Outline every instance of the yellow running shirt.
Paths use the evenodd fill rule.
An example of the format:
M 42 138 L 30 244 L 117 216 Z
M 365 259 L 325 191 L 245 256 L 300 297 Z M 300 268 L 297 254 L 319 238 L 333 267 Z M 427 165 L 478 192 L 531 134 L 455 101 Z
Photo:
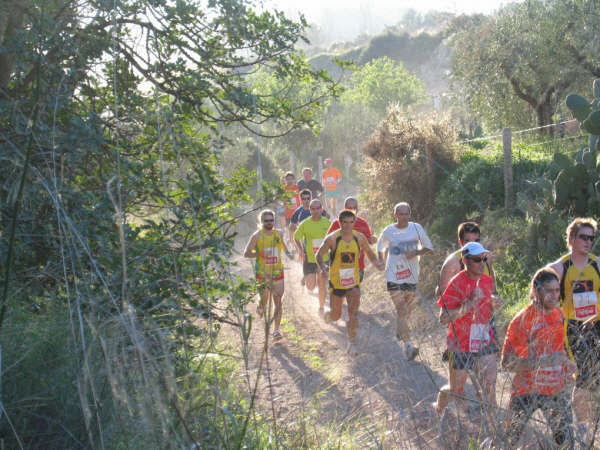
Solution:
M 283 279 L 284 275 L 281 255 L 283 248 L 282 239 L 277 230 L 273 230 L 273 234 L 266 234 L 262 228 L 259 232 L 259 237 L 256 249 L 258 256 L 256 263 L 256 278 L 265 281 L 278 281 Z
M 347 290 L 359 286 L 360 282 L 359 261 L 360 247 L 356 236 L 356 232 L 353 231 L 353 238 L 350 242 L 346 242 L 341 236 L 341 230 L 335 231 L 336 241 L 336 245 L 332 255 L 332 261 L 329 272 L 329 279 L 330 283 L 334 289 L 342 289 Z
M 584 321 L 597 314 L 599 306 L 598 299 L 598 293 L 600 290 L 600 272 L 597 263 L 597 257 L 591 254 L 588 255 L 588 262 L 583 270 L 577 267 L 573 264 L 569 253 L 561 258 L 561 262 L 563 266 L 563 276 L 561 282 L 561 305 L 565 318 L 571 320 Z

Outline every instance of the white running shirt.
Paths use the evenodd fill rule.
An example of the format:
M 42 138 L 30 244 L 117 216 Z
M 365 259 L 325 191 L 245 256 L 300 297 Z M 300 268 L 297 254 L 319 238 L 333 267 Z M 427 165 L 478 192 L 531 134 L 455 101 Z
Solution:
M 377 251 L 382 252 L 388 250 L 386 265 L 386 277 L 387 281 L 399 284 L 405 283 L 412 284 L 417 284 L 419 277 L 419 256 L 407 259 L 404 254 L 409 251 L 415 251 L 423 248 L 427 248 L 433 250 L 432 244 L 426 232 L 420 224 L 413 222 L 409 222 L 406 228 L 401 229 L 392 224 L 386 227 L 378 241 L 377 246 Z

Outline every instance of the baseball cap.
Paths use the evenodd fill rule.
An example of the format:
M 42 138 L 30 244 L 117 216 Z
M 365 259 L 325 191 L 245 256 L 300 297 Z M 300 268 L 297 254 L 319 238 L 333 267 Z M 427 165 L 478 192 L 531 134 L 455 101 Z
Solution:
M 325 158 L 324 160 L 324 163 L 332 162 L 332 159 L 328 157 L 329 158 Z
M 480 243 L 476 242 L 470 242 L 466 244 L 461 248 L 461 253 L 463 257 L 469 255 L 480 255 L 480 254 L 489 252 L 488 250 L 483 247 Z

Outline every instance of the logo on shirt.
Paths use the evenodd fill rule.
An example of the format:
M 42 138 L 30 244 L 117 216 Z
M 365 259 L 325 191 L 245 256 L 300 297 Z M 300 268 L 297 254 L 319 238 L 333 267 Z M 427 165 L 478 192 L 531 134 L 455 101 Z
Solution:
M 351 252 L 342 252 L 341 255 L 341 262 L 344 264 L 354 264 L 355 260 L 355 253 Z

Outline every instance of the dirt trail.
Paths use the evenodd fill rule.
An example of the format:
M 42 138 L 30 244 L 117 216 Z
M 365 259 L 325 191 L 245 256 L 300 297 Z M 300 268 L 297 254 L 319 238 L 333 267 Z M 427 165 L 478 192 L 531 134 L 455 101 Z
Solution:
M 275 417 L 279 429 L 298 434 L 298 445 L 310 447 L 330 444 L 350 448 L 466 448 L 486 438 L 486 431 L 477 412 L 464 416 L 458 424 L 451 414 L 443 426 L 445 440 L 438 439 L 439 419 L 428 405 L 434 400 L 438 389 L 446 383 L 446 369 L 441 360 L 445 340 L 444 330 L 437 322 L 437 308 L 432 299 L 422 298 L 411 319 L 413 342 L 419 346 L 420 352 L 416 359 L 410 362 L 401 357 L 393 326 L 394 308 L 385 289 L 385 278 L 373 266 L 368 267 L 362 290 L 357 342 L 360 354 L 354 357 L 348 356 L 345 351 L 347 340 L 345 322 L 341 319 L 335 324 L 326 324 L 318 314 L 318 298 L 300 285 L 301 265 L 296 261 L 286 263 L 285 282 L 283 340 L 270 344 L 259 387 L 258 408 L 264 416 Z M 262 320 L 257 320 L 250 339 L 249 376 L 255 380 L 265 337 Z M 499 374 L 498 392 L 500 404 L 507 404 L 508 385 L 506 375 Z M 336 429 L 348 437 L 348 441 L 340 441 L 333 435 L 328 443 L 321 428 Z M 250 262 L 242 261 L 242 269 L 250 275 Z M 466 394 L 474 398 L 474 390 L 468 385 Z M 255 313 L 255 306 L 251 305 L 248 312 Z

